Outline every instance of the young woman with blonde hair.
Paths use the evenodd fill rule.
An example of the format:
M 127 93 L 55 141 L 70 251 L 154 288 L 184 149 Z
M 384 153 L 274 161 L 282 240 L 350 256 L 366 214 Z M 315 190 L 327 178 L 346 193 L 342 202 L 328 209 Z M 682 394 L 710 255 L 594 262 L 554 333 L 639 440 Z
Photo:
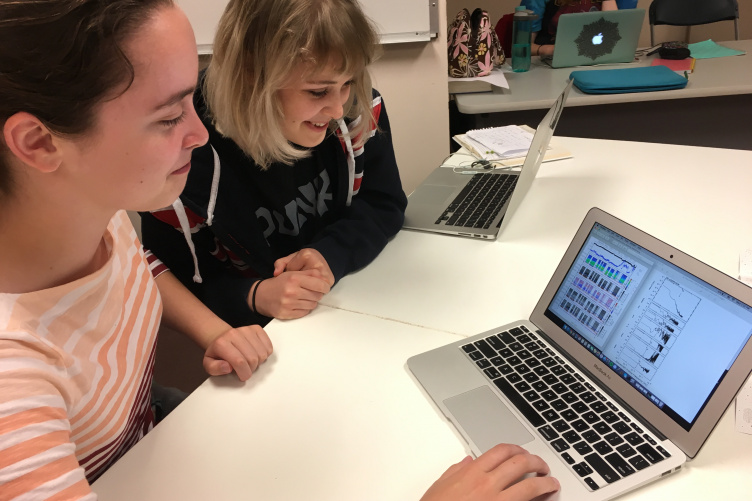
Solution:
M 232 325 L 295 318 L 307 314 L 341 277 L 370 263 L 401 228 L 406 203 L 393 150 L 390 125 L 382 97 L 372 88 L 367 66 L 376 58 L 379 37 L 355 0 L 230 0 L 217 28 L 214 53 L 194 102 L 210 134 L 209 144 L 194 151 L 193 168 L 180 201 L 166 209 L 141 216 L 145 244 L 207 305 Z

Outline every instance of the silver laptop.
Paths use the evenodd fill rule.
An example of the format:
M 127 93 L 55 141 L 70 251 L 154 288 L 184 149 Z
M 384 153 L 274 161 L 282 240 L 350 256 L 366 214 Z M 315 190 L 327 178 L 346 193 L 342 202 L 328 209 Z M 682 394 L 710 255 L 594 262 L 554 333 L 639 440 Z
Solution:
M 515 443 L 544 458 L 563 487 L 556 499 L 570 501 L 610 499 L 680 469 L 685 462 L 696 455 L 752 370 L 752 289 L 734 279 L 595 207 L 588 213 L 529 318 L 410 358 L 407 367 L 477 456 L 498 443 Z
M 495 239 L 509 221 L 513 213 L 521 203 L 533 182 L 547 149 L 572 85 L 571 80 L 537 127 L 525 160 L 519 172 L 499 171 L 469 171 L 461 168 L 459 173 L 452 168 L 438 166 L 409 197 L 403 228 L 475 238 Z
M 557 28 L 553 59 L 543 59 L 555 68 L 600 64 L 625 63 L 633 62 L 645 14 L 645 9 L 626 9 L 622 10 L 565 14 L 560 16 Z

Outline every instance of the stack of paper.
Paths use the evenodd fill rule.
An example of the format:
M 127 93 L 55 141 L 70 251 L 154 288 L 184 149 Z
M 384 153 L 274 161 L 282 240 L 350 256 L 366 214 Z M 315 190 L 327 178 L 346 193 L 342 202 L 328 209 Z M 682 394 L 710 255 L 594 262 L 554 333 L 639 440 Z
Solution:
M 491 161 L 517 157 L 525 155 L 529 149 L 533 138 L 533 133 L 516 125 L 471 130 L 466 133 L 466 139 L 473 145 L 473 149 L 484 159 Z

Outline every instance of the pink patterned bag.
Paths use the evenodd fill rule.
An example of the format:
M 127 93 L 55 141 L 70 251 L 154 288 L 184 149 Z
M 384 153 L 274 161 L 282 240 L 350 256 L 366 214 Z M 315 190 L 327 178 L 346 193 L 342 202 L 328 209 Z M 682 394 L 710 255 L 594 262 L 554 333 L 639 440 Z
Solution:
M 467 9 L 463 9 L 458 13 L 448 29 L 447 41 L 448 51 L 448 64 L 449 76 L 457 78 L 463 78 L 488 75 L 494 67 L 503 64 L 505 55 L 496 33 L 485 10 L 478 8 L 473 11 L 472 17 Z

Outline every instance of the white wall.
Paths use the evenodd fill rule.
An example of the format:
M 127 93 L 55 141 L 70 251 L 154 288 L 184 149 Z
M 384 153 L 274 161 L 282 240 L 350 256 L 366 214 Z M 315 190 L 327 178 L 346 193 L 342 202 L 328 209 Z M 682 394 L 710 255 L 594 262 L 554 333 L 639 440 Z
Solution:
M 395 151 L 405 191 L 409 194 L 449 153 L 448 85 L 447 80 L 446 25 L 446 0 L 438 0 L 440 17 L 439 21 L 440 31 L 439 36 L 430 42 L 403 43 L 383 45 L 383 55 L 371 68 L 374 86 L 383 96 L 392 129 Z

